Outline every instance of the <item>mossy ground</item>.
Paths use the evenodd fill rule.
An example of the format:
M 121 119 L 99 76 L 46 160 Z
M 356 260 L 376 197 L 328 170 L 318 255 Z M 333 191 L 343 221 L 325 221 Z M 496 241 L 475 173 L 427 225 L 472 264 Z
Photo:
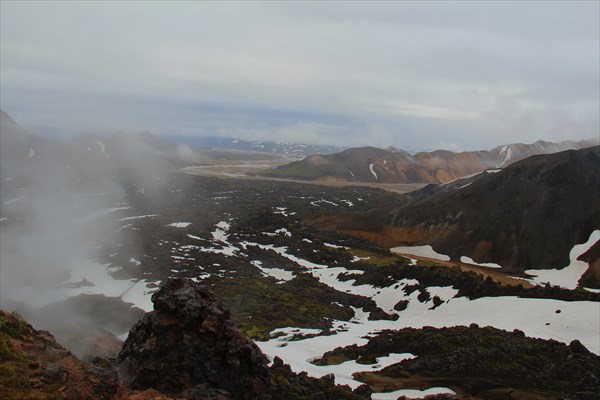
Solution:
M 227 303 L 232 312 L 232 317 L 242 331 L 254 339 L 265 340 L 270 338 L 269 333 L 276 328 L 291 327 L 316 328 L 326 330 L 331 328 L 331 320 L 348 320 L 353 317 L 354 313 L 351 308 L 340 304 L 352 304 L 369 303 L 368 299 L 339 292 L 319 282 L 312 275 L 301 273 L 291 280 L 282 284 L 278 284 L 273 280 L 261 278 L 242 278 L 234 280 L 219 280 L 209 287 L 220 298 L 227 299 Z
M 548 399 L 588 399 L 600 394 L 600 382 L 597 375 L 600 370 L 600 357 L 591 353 L 577 341 L 567 345 L 555 341 L 529 338 L 519 331 L 509 332 L 489 327 L 483 328 L 473 326 L 469 327 L 406 329 L 384 332 L 370 339 L 368 345 L 339 348 L 326 354 L 318 363 L 325 364 L 335 363 L 344 358 L 359 360 L 406 352 L 414 353 L 417 357 L 388 367 L 378 372 L 360 373 L 356 375 L 358 379 L 373 385 L 377 389 L 397 389 L 410 387 L 421 388 L 436 386 L 447 386 L 460 393 L 464 393 L 485 399 L 492 391 L 517 389 L 523 392 L 530 392 L 533 399 L 541 394 Z
M 393 265 L 402 264 L 406 262 L 405 258 L 391 254 L 392 253 L 387 254 L 382 252 L 376 252 L 372 250 L 354 249 L 349 249 L 348 252 L 352 255 L 360 259 L 361 262 L 376 266 L 389 266 Z
M 21 341 L 32 341 L 37 339 L 37 333 L 33 328 L 16 313 L 10 313 L 0 312 L 0 398 L 5 399 L 35 399 L 52 399 L 56 397 L 45 391 L 39 391 L 30 387 L 28 378 L 25 372 L 30 370 L 29 365 L 32 360 L 30 356 L 20 348 Z M 57 385 L 54 389 L 58 389 Z

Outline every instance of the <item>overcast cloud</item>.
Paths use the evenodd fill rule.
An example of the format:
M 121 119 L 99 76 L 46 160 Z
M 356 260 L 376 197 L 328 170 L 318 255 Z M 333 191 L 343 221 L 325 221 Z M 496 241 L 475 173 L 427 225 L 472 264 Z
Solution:
M 108 133 L 146 130 L 165 135 L 215 135 L 312 143 L 460 149 L 490 148 L 503 143 L 589 138 L 599 136 L 600 80 L 599 1 L 467 2 L 226 2 L 21 2 L 1 0 L 0 106 L 20 123 L 39 131 Z

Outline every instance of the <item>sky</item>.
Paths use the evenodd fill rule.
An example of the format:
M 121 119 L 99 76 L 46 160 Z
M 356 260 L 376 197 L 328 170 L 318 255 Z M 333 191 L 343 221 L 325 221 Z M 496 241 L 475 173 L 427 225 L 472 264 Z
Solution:
M 351 146 L 395 146 L 400 148 L 465 150 L 488 149 L 504 143 L 571 140 L 600 136 L 600 2 L 596 1 L 432 1 L 215 2 L 109 1 L 0 1 L 0 107 L 21 124 L 39 133 L 99 133 L 150 131 L 159 135 L 236 137 L 241 139 Z

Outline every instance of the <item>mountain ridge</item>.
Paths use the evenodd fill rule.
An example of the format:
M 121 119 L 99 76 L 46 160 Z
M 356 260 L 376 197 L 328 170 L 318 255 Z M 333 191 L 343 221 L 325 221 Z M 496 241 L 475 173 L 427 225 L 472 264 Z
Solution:
M 477 262 L 491 262 L 501 264 L 508 272 L 521 273 L 528 269 L 561 268 L 569 264 L 569 252 L 574 245 L 585 242 L 593 230 L 600 228 L 600 190 L 596 190 L 600 184 L 600 145 L 586 149 L 566 151 L 549 155 L 537 155 L 518 162 L 495 174 L 488 174 L 473 182 L 457 189 L 438 192 L 424 196 L 414 193 L 403 203 L 363 213 L 322 216 L 306 221 L 311 225 L 324 229 L 341 231 L 371 240 L 384 247 L 430 245 L 437 251 L 457 260 L 467 255 Z
M 593 139 L 553 143 L 540 140 L 530 144 L 517 143 L 498 146 L 490 150 L 473 151 L 456 153 L 446 150 L 436 150 L 411 154 L 404 151 L 392 151 L 371 147 L 351 148 L 338 153 L 327 155 L 313 155 L 297 161 L 265 171 L 261 175 L 268 177 L 288 178 L 306 180 L 336 180 L 352 182 L 413 183 L 444 183 L 489 169 L 503 168 L 515 162 L 536 154 L 549 154 L 560 151 L 590 147 L 598 142 Z

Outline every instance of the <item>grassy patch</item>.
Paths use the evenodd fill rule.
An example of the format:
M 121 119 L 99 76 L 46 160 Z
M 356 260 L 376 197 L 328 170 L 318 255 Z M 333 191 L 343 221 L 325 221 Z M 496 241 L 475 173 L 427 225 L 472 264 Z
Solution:
M 242 277 L 238 279 L 227 279 L 215 281 L 210 288 L 221 299 L 226 303 L 231 310 L 233 319 L 241 330 L 254 339 L 265 340 L 270 338 L 269 333 L 276 328 L 287 327 L 315 328 L 327 330 L 331 327 L 331 320 L 348 320 L 353 317 L 354 313 L 350 307 L 338 304 L 348 304 L 356 306 L 373 307 L 372 301 L 361 297 L 339 292 L 321 283 L 310 274 L 300 273 L 293 279 L 282 284 L 277 284 L 271 279 L 248 277 Z
M 391 254 L 387 254 L 377 253 L 372 251 L 360 249 L 349 249 L 348 252 L 353 256 L 363 259 L 362 262 L 377 266 L 389 266 L 399 264 L 403 264 L 407 261 L 405 258 Z
M 10 314 L 4 313 L 0 314 L 0 332 L 4 333 L 14 338 L 20 338 L 27 335 L 31 334 L 32 330 L 30 326 L 23 319 L 18 313 L 14 312 Z
M 10 337 L 4 333 L 0 333 L 0 361 L 13 360 L 20 360 L 24 358 L 24 355 L 13 347 L 10 341 Z

